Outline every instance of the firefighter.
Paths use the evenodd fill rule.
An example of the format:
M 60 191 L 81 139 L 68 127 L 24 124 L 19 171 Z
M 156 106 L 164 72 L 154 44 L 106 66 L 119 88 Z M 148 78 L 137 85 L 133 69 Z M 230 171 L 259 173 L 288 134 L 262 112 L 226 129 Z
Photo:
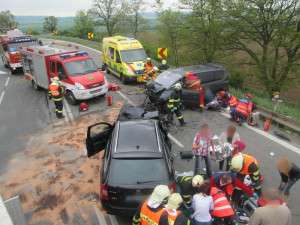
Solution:
M 151 62 L 151 58 L 149 57 L 148 56 L 146 63 L 144 65 L 146 72 L 147 73 L 151 72 L 153 70 L 154 66 L 155 65 Z
M 204 106 L 204 97 L 203 90 L 202 88 L 200 79 L 195 75 L 189 72 L 188 71 L 185 75 L 184 86 L 186 88 L 189 90 L 199 91 L 199 102 L 200 112 L 203 112 Z
M 157 75 L 158 69 L 155 65 L 152 70 L 147 72 L 143 78 L 143 82 L 147 83 L 149 80 L 154 79 L 158 76 Z
M 64 118 L 64 117 L 63 113 L 62 115 L 63 109 L 62 95 L 64 91 L 63 87 L 59 84 L 59 78 L 54 76 L 53 81 L 49 86 L 49 100 L 53 99 L 54 102 L 56 107 L 56 114 L 57 118 Z
M 241 126 L 243 122 L 245 122 L 249 114 L 252 110 L 252 105 L 251 98 L 252 100 L 252 96 L 250 93 L 245 96 L 247 97 L 238 101 L 237 106 L 230 114 L 231 114 L 231 120 L 234 121 L 235 121 L 235 117 L 238 117 L 239 119 L 239 125 Z
M 254 187 L 254 189 L 258 196 L 262 195 L 261 194 L 261 177 L 258 163 L 256 159 L 254 157 L 247 154 L 243 154 L 239 153 L 239 154 L 234 155 L 230 163 L 231 165 L 232 170 L 237 173 L 236 177 L 242 181 L 244 181 L 246 175 L 249 175 L 251 180 Z M 237 202 L 238 202 L 242 193 L 242 191 L 240 188 L 236 187 L 233 194 L 233 200 Z
M 169 65 L 168 65 L 166 60 L 162 60 L 162 64 L 160 65 L 158 69 L 159 69 L 159 72 L 163 72 L 169 69 L 170 68 Z
M 235 213 L 226 197 L 224 192 L 215 187 L 212 187 L 211 190 L 210 195 L 212 196 L 214 205 L 214 209 L 211 212 L 211 214 L 213 218 L 213 225 L 220 225 L 224 224 L 229 225 L 233 225 L 232 217 Z
M 229 105 L 230 109 L 230 112 L 232 112 L 235 108 L 237 104 L 237 98 L 236 100 L 235 96 L 228 92 L 222 91 L 219 92 L 220 97 L 219 101 L 223 102 L 223 107 L 228 107 Z
M 236 187 L 247 193 L 252 196 L 257 197 L 259 196 L 250 188 L 239 179 L 232 173 L 226 172 L 217 172 L 213 174 L 209 181 L 211 183 L 212 187 L 215 187 L 221 190 L 225 193 L 228 198 L 232 197 L 234 187 Z
M 195 188 L 199 187 L 203 184 L 204 180 L 202 176 L 201 175 L 197 175 L 193 177 L 191 176 L 180 176 L 176 177 L 175 181 L 176 183 L 176 192 L 180 193 L 182 196 L 183 200 L 187 207 L 191 207 L 192 205 L 191 198 L 196 192 Z
M 167 212 L 168 220 L 169 225 L 189 225 L 190 223 L 189 219 L 188 219 L 183 212 L 177 209 L 181 206 L 181 205 L 183 202 L 183 200 L 180 194 L 178 193 L 173 193 L 170 197 L 164 209 Z
M 168 217 L 163 205 L 166 204 L 171 194 L 169 189 L 168 186 L 164 185 L 160 185 L 156 186 L 149 199 L 139 206 L 133 218 L 133 225 L 168 225 Z
M 172 92 L 169 98 L 168 105 L 167 105 L 170 111 L 169 113 L 169 117 L 172 118 L 174 113 L 175 113 L 182 127 L 186 123 L 183 118 L 183 116 L 179 108 L 179 107 L 182 103 L 180 102 L 181 96 L 181 85 L 180 83 L 176 83 L 174 87 L 175 88 Z

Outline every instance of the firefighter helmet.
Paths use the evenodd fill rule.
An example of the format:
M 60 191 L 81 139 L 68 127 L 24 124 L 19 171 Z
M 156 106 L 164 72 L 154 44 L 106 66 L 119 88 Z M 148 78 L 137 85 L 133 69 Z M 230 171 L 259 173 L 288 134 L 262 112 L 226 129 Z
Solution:
M 223 96 L 227 93 L 225 91 L 221 91 L 219 92 L 220 96 Z
M 54 77 L 53 80 L 54 83 L 56 83 L 60 80 L 59 79 L 58 77 Z
M 167 63 L 167 61 L 166 60 L 162 60 L 162 65 L 166 65 Z
M 252 94 L 250 93 L 249 92 L 246 96 L 250 99 L 252 99 Z
M 186 76 L 190 74 L 190 72 L 186 72 L 185 75 Z
M 231 166 L 234 171 L 241 171 L 243 168 L 244 163 L 244 159 L 242 155 L 243 154 L 239 154 L 239 155 L 234 156 L 231 161 Z
M 204 180 L 202 176 L 201 175 L 197 175 L 193 177 L 192 182 L 194 186 L 198 186 L 198 187 L 203 184 Z
M 148 56 L 147 61 L 151 61 L 151 58 L 149 57 Z
M 167 203 L 167 205 L 171 207 L 171 208 L 178 209 L 182 203 L 183 201 L 183 200 L 180 194 L 178 193 L 173 193 L 170 197 Z
M 177 83 L 174 85 L 175 89 L 181 89 L 181 87 L 182 87 L 180 83 Z
M 161 204 L 165 204 L 170 196 L 171 194 L 170 190 L 169 190 L 168 186 L 164 185 L 158 185 L 158 187 L 157 185 L 152 193 L 150 198 L 154 201 Z

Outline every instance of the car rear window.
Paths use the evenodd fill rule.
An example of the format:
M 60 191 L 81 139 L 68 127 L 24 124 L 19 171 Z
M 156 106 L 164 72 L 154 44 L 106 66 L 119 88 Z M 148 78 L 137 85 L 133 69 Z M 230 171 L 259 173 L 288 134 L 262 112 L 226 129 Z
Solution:
M 128 185 L 136 185 L 146 183 L 144 184 L 155 183 L 159 183 L 165 181 L 168 177 L 165 162 L 163 159 L 116 159 L 112 160 L 109 175 L 109 184 Z

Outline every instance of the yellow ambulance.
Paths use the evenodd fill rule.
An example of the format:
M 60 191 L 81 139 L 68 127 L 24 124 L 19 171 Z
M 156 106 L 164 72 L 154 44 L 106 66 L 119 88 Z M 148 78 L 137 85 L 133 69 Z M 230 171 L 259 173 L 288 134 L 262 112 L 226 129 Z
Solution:
M 141 82 L 145 74 L 145 70 L 144 65 L 146 61 L 147 56 L 143 47 L 139 41 L 135 39 L 121 36 L 116 36 L 112 37 L 108 37 L 103 39 L 102 48 L 102 57 L 103 69 L 106 69 L 107 74 L 111 73 L 114 74 L 120 78 L 123 84 L 129 81 L 136 81 Z

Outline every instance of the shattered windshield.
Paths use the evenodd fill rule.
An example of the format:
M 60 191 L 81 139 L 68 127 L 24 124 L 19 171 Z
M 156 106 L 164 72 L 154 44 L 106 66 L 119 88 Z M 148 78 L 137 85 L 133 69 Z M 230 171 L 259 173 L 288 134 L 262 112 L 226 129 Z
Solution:
M 156 78 L 155 77 L 155 82 L 162 85 L 163 86 L 167 89 L 168 89 L 182 78 L 182 76 L 180 74 L 172 72 L 173 71 L 166 71 L 162 73 Z

